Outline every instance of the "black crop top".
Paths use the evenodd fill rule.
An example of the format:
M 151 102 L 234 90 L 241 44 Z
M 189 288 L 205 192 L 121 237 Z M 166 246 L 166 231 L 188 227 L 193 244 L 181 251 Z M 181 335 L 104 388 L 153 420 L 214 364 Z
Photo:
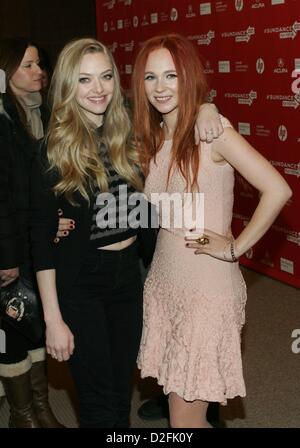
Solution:
M 134 217 L 132 211 L 135 207 L 134 202 L 138 205 L 136 199 L 142 195 L 136 191 L 134 187 L 130 184 L 116 172 L 111 163 L 109 153 L 105 145 L 101 144 L 99 150 L 100 157 L 108 174 L 109 188 L 108 192 L 102 193 L 97 185 L 95 185 L 94 192 L 94 198 L 90 239 L 90 244 L 94 247 L 101 247 L 125 240 L 137 234 L 137 228 L 135 228 Z

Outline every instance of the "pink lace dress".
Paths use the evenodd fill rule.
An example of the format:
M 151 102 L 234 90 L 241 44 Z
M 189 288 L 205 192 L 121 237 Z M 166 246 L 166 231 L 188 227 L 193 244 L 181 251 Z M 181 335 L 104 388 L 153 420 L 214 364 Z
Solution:
M 175 392 L 187 401 L 198 399 L 206 401 L 215 401 L 225 404 L 227 399 L 237 396 L 246 396 L 242 370 L 240 331 L 244 323 L 244 312 L 246 300 L 246 288 L 238 263 L 225 262 L 203 254 L 195 255 L 193 249 L 186 248 L 184 237 L 188 228 L 184 227 L 179 229 L 172 225 L 178 211 L 174 205 L 170 225 L 163 223 L 160 213 L 161 227 L 152 264 L 145 283 L 144 292 L 144 324 L 138 362 L 142 377 L 154 376 L 164 388 L 164 394 Z M 227 163 L 220 165 L 211 160 L 211 144 L 201 144 L 198 184 L 204 196 L 204 227 L 220 234 L 230 234 L 233 203 L 234 169 Z M 172 141 L 167 140 L 157 156 L 156 163 L 151 162 L 150 173 L 145 184 L 145 192 L 149 199 L 153 201 L 152 193 L 184 193 L 185 181 L 178 171 L 174 172 L 166 190 L 167 177 Z M 232 125 L 223 117 L 223 126 L 228 127 Z

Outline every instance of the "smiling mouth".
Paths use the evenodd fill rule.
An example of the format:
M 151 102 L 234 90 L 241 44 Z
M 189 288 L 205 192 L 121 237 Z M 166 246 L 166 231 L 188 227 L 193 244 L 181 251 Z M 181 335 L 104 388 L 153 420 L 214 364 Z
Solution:
M 102 97 L 89 97 L 88 100 L 93 103 L 96 104 L 100 104 L 104 102 L 106 97 L 104 96 L 100 96 Z
M 155 97 L 155 100 L 160 103 L 165 103 L 169 101 L 172 97 L 170 96 L 163 96 L 159 97 Z

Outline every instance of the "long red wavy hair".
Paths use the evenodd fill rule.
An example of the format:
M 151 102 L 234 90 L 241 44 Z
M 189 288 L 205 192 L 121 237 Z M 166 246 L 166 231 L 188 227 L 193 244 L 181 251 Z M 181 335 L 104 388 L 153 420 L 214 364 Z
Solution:
M 145 68 L 149 54 L 156 49 L 165 48 L 169 51 L 173 59 L 177 74 L 178 82 L 178 93 L 179 103 L 176 129 L 173 138 L 172 154 L 169 169 L 168 182 L 173 169 L 178 168 L 186 181 L 186 189 L 193 191 L 198 188 L 197 177 L 199 166 L 199 148 L 195 145 L 194 128 L 200 106 L 205 100 L 207 92 L 207 84 L 202 65 L 195 47 L 188 39 L 178 34 L 169 34 L 154 37 L 146 41 L 138 53 L 135 63 L 132 79 L 132 88 L 134 103 L 134 129 L 136 142 L 140 149 L 141 162 L 145 176 L 149 174 L 149 166 L 151 159 L 155 159 L 156 155 L 161 148 L 164 140 L 164 133 L 161 126 L 162 116 L 149 102 L 145 93 L 144 78 Z

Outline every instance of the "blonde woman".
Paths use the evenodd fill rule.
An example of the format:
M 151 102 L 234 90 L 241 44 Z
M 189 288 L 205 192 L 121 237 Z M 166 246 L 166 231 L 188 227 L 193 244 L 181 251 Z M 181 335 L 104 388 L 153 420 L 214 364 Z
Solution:
M 46 142 L 34 164 L 32 178 L 33 203 L 32 214 L 33 258 L 44 311 L 47 352 L 60 362 L 68 360 L 79 397 L 81 427 L 127 427 L 129 422 L 132 376 L 139 344 L 142 319 L 142 293 L 136 237 L 138 230 L 127 226 L 119 226 L 120 216 L 118 207 L 114 226 L 103 228 L 98 226 L 97 221 L 101 207 L 98 203 L 100 191 L 114 196 L 118 205 L 120 187 L 127 188 L 128 198 L 143 187 L 136 164 L 138 157 L 130 139 L 130 121 L 123 104 L 118 73 L 114 62 L 107 48 L 94 39 L 79 39 L 66 45 L 59 57 L 54 73 L 51 87 L 53 106 Z M 56 245 L 53 241 L 57 227 L 57 211 L 60 207 L 76 224 L 71 235 Z

